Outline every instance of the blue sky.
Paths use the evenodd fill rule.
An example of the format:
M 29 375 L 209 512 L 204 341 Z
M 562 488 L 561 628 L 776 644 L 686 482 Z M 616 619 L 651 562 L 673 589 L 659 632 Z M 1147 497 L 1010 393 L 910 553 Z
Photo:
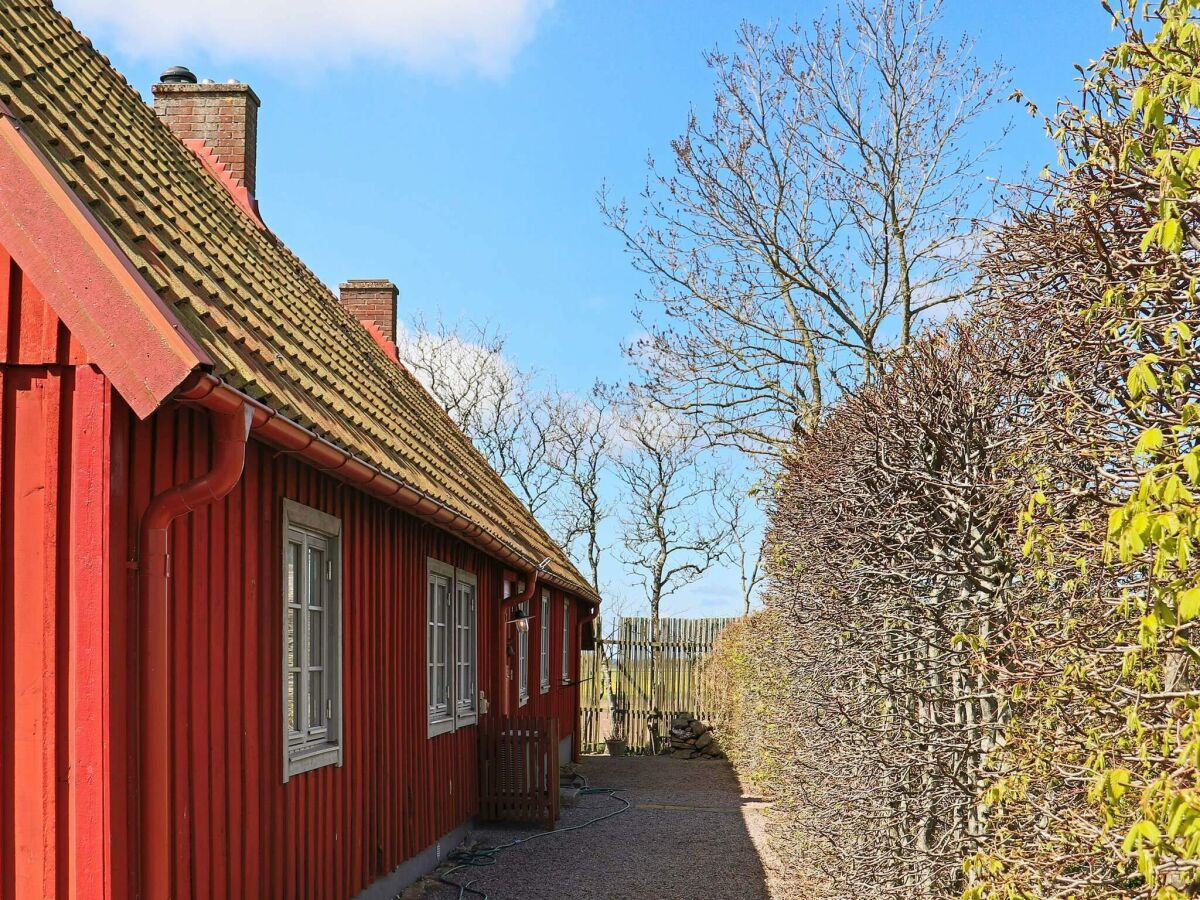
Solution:
M 269 225 L 329 284 L 349 278 L 387 277 L 399 284 L 401 317 L 416 311 L 495 322 L 509 333 L 510 354 L 521 364 L 550 372 L 565 389 L 586 390 L 597 378 L 613 381 L 625 373 L 618 345 L 635 330 L 630 310 L 641 281 L 596 209 L 596 192 L 605 180 L 616 195 L 634 196 L 643 184 L 647 154 L 665 160 L 670 139 L 682 130 L 691 103 L 705 109 L 712 88 L 700 54 L 703 49 L 731 45 L 739 21 L 812 19 L 824 2 L 682 2 L 471 0 L 447 3 L 462 15 L 432 24 L 418 19 L 373 20 L 390 4 L 374 0 L 346 0 L 337 7 L 361 7 L 358 29 L 313 20 L 310 28 L 269 39 L 281 0 L 218 1 L 248 32 L 243 40 L 188 38 L 207 4 L 165 4 L 143 0 L 58 0 L 146 97 L 159 72 L 173 64 L 186 64 L 202 78 L 246 80 L 260 96 L 258 199 Z M 1047 111 L 1073 90 L 1073 64 L 1096 56 L 1114 38 L 1097 0 L 949 0 L 946 33 L 975 36 L 981 61 L 1000 59 L 1013 70 L 1013 83 Z M 1007 176 L 1054 161 L 1040 123 L 1009 104 L 994 122 L 1012 120 L 1015 128 L 995 160 Z M 736 610 L 736 582 L 720 572 L 682 594 L 669 611 L 708 615 Z M 325 5 L 299 1 L 284 15 L 302 17 Z M 483 30 L 476 5 L 497 17 Z M 455 44 L 455 28 L 469 35 Z

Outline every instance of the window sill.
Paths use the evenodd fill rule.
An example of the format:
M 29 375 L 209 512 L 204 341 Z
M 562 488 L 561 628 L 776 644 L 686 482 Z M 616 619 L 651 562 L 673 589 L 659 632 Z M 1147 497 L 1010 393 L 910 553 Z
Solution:
M 428 737 L 431 738 L 455 731 L 455 722 L 454 718 L 441 719 L 443 720 L 432 721 L 428 723 Z
M 521 707 L 525 706 L 529 701 L 529 697 L 530 696 L 527 695 L 519 697 L 518 706 Z
M 342 754 L 340 745 L 329 745 L 311 748 L 300 748 L 290 751 L 285 762 L 284 782 L 295 776 L 330 765 L 342 766 Z
M 547 694 L 550 690 L 551 685 L 548 681 L 540 686 L 540 692 L 543 694 Z

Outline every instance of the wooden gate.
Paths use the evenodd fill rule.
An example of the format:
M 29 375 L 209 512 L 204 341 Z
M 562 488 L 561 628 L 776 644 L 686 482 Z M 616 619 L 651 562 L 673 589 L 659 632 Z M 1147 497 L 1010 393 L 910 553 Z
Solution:
M 489 716 L 483 719 L 479 729 L 479 761 L 480 819 L 484 821 L 529 822 L 545 823 L 552 829 L 557 821 L 559 809 L 558 722 L 554 717 L 533 717 Z
M 643 753 L 650 749 L 652 723 L 667 728 L 671 716 L 682 711 L 706 720 L 709 710 L 699 667 L 711 651 L 717 635 L 734 618 L 660 618 L 655 642 L 653 620 L 647 617 L 621 617 L 610 632 L 597 622 L 596 632 L 598 636 L 596 650 L 582 653 L 581 690 L 581 745 L 584 752 L 602 752 L 604 741 L 613 728 L 615 718 L 625 723 L 625 735 L 630 750 Z M 652 669 L 655 685 L 651 686 Z

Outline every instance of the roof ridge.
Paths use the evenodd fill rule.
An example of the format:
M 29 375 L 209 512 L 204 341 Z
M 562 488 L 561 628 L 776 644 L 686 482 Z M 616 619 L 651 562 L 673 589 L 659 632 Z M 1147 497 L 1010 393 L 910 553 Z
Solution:
M 261 215 L 256 198 L 245 185 L 235 178 L 228 163 L 222 162 L 216 152 L 204 141 L 198 138 L 183 140 L 184 145 L 194 152 L 208 170 L 225 188 L 241 208 L 249 215 L 256 226 L 269 231 Z

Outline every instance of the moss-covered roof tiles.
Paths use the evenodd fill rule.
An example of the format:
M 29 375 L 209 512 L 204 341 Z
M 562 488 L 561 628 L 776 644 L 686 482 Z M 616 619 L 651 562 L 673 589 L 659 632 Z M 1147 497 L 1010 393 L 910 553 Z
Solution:
M 594 592 L 563 552 L 428 393 L 403 367 L 397 366 L 327 288 L 293 253 L 249 216 L 100 53 L 50 3 L 39 0 L 8 0 L 0 5 L 0 96 L 55 168 L 217 366 L 214 375 L 480 525 L 532 561 L 550 557 L 550 572 L 591 597 Z

